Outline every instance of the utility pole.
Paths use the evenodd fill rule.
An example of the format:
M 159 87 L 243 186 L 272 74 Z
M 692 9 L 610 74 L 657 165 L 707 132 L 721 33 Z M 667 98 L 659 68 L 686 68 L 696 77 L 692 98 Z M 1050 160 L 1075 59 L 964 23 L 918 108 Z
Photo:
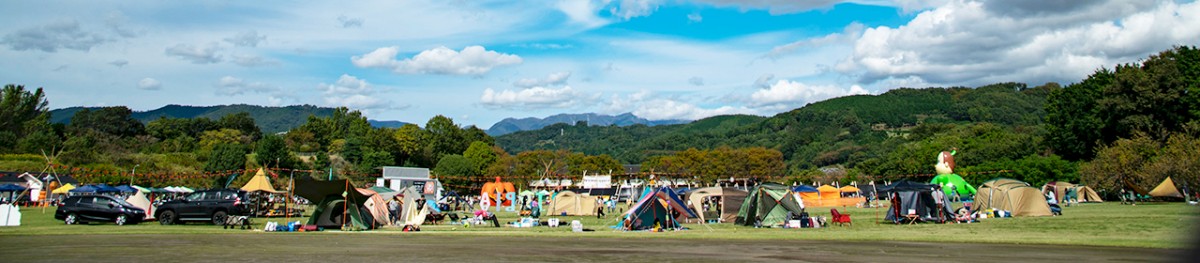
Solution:
M 136 168 L 140 166 L 140 164 L 137 164 L 132 168 L 131 173 L 131 178 L 130 185 L 131 187 L 134 183 L 134 180 L 136 172 Z

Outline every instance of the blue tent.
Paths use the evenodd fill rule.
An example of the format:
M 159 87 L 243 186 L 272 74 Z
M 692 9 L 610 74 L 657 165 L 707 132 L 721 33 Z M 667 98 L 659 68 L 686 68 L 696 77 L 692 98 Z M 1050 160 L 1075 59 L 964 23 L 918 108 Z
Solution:
M 90 185 L 83 185 L 85 186 L 78 187 L 69 191 L 71 193 L 95 193 L 98 191 L 97 190 L 96 186 Z
M 101 184 L 96 186 L 96 192 L 99 193 L 104 193 L 121 192 L 118 188 L 104 184 Z
M 128 185 L 121 185 L 114 188 L 117 189 L 117 192 L 126 193 L 134 193 L 138 191 L 138 190 Z
M 820 191 L 816 188 L 812 186 L 806 185 L 800 185 L 793 188 L 793 192 L 818 192 Z
M 5 185 L 0 185 L 0 192 L 9 192 L 22 191 L 26 190 L 26 188 L 16 184 L 3 184 Z

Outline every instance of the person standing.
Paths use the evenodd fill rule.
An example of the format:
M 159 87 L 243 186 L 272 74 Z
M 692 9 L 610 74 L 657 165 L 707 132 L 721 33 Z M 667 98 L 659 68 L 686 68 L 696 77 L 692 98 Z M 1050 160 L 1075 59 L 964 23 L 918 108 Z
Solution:
M 395 224 L 396 221 L 398 221 L 399 215 L 399 203 L 396 199 L 398 198 L 394 197 L 389 200 L 388 204 L 388 209 L 390 213 L 390 217 L 391 223 Z

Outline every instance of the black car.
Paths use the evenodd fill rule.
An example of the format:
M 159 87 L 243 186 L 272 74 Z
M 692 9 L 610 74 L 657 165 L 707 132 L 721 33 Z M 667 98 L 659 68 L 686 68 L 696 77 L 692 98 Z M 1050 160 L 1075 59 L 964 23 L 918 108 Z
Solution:
M 156 217 L 161 224 L 168 225 L 186 221 L 208 221 L 218 225 L 223 224 L 228 215 L 245 215 L 249 208 L 247 192 L 239 189 L 211 189 L 194 192 L 178 199 L 167 201 L 158 206 Z
M 140 223 L 146 216 L 145 211 L 123 200 L 109 196 L 98 195 L 94 196 L 76 196 L 68 197 L 57 209 L 55 213 L 55 219 L 62 220 L 68 225 L 80 223 L 93 222 L 113 222 L 118 225 L 133 224 Z

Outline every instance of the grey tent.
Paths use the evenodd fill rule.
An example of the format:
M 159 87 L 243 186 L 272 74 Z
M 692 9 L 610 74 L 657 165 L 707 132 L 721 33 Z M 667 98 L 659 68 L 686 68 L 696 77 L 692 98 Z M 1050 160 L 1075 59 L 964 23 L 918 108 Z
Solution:
M 891 203 L 884 219 L 899 223 L 907 215 L 916 215 L 916 219 L 925 222 L 937 222 L 941 223 L 954 218 L 949 198 L 943 194 L 939 195 L 934 194 L 939 189 L 938 185 L 917 183 L 909 181 L 900 181 L 895 183 L 877 188 L 882 193 L 887 193 L 891 200 Z

